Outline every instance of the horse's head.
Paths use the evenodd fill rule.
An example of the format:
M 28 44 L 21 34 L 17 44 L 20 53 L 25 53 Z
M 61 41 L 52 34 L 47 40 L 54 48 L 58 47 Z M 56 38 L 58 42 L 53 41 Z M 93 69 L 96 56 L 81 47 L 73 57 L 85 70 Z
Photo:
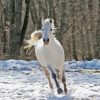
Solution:
M 50 18 L 48 18 L 43 21 L 42 22 L 42 31 L 43 41 L 46 46 L 49 42 L 50 36 L 53 35 L 54 30 L 55 28 L 54 24 L 54 20 Z

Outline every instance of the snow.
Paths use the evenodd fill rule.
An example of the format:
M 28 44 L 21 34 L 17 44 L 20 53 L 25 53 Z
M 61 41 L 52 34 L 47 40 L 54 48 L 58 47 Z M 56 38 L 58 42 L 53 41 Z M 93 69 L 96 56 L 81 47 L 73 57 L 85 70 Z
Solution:
M 88 69 L 100 69 L 100 60 L 94 59 L 90 61 L 85 60 L 87 61 L 77 61 L 73 60 L 71 61 L 67 61 L 66 60 L 65 65 L 67 64 L 69 68 L 70 67 L 72 69 L 77 69 L 81 68 Z
M 50 91 L 48 84 L 48 82 L 46 78 L 37 61 L 31 60 L 33 61 L 16 60 L 10 59 L 12 60 L 8 60 L 0 61 L 0 100 L 100 100 L 100 60 L 94 59 L 90 61 L 76 61 L 74 60 L 65 62 L 66 80 L 68 89 L 68 93 L 66 94 L 57 94 L 55 84 L 54 86 L 54 90 Z M 61 85 L 62 87 L 62 84 Z

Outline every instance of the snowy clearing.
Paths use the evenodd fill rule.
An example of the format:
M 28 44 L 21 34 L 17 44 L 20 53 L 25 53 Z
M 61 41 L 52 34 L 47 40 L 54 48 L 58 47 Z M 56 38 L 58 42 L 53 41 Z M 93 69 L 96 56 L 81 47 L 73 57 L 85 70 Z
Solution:
M 75 60 L 65 62 L 66 73 L 67 85 L 68 89 L 68 93 L 67 95 L 63 94 L 58 95 L 55 87 L 53 92 L 50 91 L 48 86 L 48 82 L 44 74 L 41 70 L 37 62 L 38 61 L 30 61 L 16 60 L 12 60 L 0 61 L 0 100 L 100 100 L 100 60 L 97 60 L 95 59 L 91 61 L 84 61 L 86 62 L 80 61 L 76 62 Z

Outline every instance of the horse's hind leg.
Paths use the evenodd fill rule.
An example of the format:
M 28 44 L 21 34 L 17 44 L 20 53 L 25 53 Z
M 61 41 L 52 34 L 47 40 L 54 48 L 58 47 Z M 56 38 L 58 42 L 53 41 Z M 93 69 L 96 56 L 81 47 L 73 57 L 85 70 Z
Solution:
M 67 92 L 66 81 L 66 80 L 64 72 L 63 73 L 62 77 L 62 81 L 64 88 L 65 95 Z
M 50 89 L 54 88 L 53 87 L 52 83 L 51 82 L 50 75 L 48 71 L 48 70 L 43 67 L 42 68 L 43 72 L 44 71 L 46 77 L 47 77 L 49 84 Z

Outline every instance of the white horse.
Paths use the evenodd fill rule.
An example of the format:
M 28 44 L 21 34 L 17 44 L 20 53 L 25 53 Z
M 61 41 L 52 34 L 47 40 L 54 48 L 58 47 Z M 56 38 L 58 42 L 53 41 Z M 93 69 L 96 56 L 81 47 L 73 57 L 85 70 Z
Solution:
M 41 66 L 41 67 L 43 70 L 49 82 L 49 85 L 51 89 L 53 88 L 52 81 L 51 83 L 50 75 L 52 75 L 52 79 L 53 78 L 56 85 L 58 94 L 62 93 L 63 91 L 60 86 L 58 82 L 58 80 L 59 78 L 62 82 L 64 86 L 64 92 L 67 93 L 66 82 L 64 70 L 64 63 L 65 59 L 64 56 L 64 51 L 61 45 L 58 40 L 57 40 L 53 34 L 55 29 L 54 22 L 54 21 L 55 20 L 51 19 L 48 18 L 43 21 L 42 22 L 42 30 L 40 31 L 36 31 L 31 34 L 31 39 L 26 42 L 30 44 L 29 45 L 28 47 L 32 47 L 30 46 L 35 45 L 35 52 L 37 59 Z

